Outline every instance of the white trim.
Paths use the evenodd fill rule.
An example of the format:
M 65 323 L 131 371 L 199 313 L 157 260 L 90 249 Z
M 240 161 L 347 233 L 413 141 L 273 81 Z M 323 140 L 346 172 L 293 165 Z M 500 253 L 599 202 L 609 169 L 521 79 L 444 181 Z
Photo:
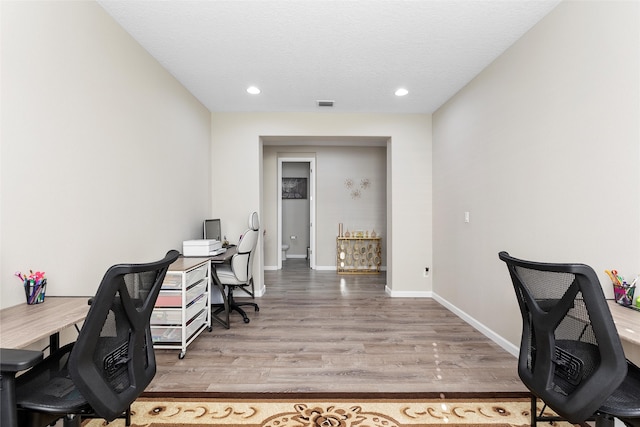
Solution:
M 385 292 L 393 298 L 432 298 L 432 291 L 395 291 L 391 289 L 387 286 L 385 286 Z
M 433 299 L 434 299 L 473 327 L 487 337 L 506 351 L 513 355 L 514 357 L 518 357 L 519 352 L 519 348 L 511 343 L 495 332 L 477 320 L 438 295 L 433 293 Z
M 288 252 L 286 256 L 288 260 L 289 259 L 305 259 L 308 257 L 304 254 L 288 254 Z M 282 260 L 285 261 L 287 260 Z
M 278 266 L 266 266 L 265 264 L 264 269 L 265 270 L 274 271 L 278 270 Z
M 263 283 L 261 286 L 255 288 L 255 291 L 254 296 L 257 297 L 262 297 L 266 292 L 266 287 Z M 246 294 L 242 294 L 238 297 L 240 298 L 245 297 L 250 298 L 250 296 Z M 255 280 L 254 283 L 255 285 Z

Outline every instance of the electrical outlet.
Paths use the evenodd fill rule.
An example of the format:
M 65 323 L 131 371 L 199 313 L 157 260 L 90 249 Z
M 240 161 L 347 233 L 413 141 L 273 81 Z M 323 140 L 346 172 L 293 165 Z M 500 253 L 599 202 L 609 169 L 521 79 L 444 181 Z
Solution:
M 428 277 L 429 275 L 430 270 L 429 267 L 425 267 L 423 274 L 424 277 Z

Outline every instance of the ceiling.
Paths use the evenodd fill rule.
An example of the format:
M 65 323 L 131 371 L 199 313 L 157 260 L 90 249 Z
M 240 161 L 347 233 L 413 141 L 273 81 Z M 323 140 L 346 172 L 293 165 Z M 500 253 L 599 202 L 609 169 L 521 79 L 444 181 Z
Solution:
M 464 86 L 558 4 L 558 0 L 222 0 L 99 0 L 99 4 L 135 39 L 212 112 L 295 112 L 432 113 Z M 334 107 L 317 107 L 317 100 L 334 100 Z M 393 92 L 402 86 L 410 92 L 405 97 L 396 97 Z M 251 84 L 261 89 L 260 95 L 251 95 L 245 91 Z

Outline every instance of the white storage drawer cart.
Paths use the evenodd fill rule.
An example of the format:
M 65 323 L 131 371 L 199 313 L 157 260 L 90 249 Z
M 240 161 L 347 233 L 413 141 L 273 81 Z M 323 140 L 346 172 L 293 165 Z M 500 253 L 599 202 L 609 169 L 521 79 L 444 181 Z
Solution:
M 169 267 L 153 312 L 151 318 L 151 329 L 155 349 L 180 349 L 179 359 L 185 358 L 187 347 L 205 328 L 211 331 L 210 288 L 210 258 L 179 258 Z

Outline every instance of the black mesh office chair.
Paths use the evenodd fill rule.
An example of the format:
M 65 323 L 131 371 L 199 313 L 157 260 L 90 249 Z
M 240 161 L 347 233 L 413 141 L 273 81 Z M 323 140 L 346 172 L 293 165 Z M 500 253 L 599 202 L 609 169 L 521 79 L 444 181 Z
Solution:
M 76 341 L 61 348 L 15 380 L 15 399 L 19 426 L 44 426 L 63 417 L 65 427 L 80 426 L 82 417 L 98 417 L 111 421 L 123 414 L 151 381 L 157 371 L 150 328 L 150 316 L 169 265 L 177 259 L 179 252 L 171 250 L 161 261 L 142 264 L 122 264 L 113 266 L 107 270 L 91 303 L 90 309 Z
M 249 228 L 243 234 L 237 246 L 237 253 L 233 255 L 229 264 L 221 264 L 215 266 L 217 275 L 220 281 L 224 286 L 227 293 L 229 310 L 238 312 L 242 316 L 245 323 L 249 323 L 250 320 L 245 311 L 240 307 L 245 306 L 253 306 L 255 311 L 259 311 L 259 306 L 253 302 L 239 302 L 234 299 L 233 292 L 236 289 L 242 290 L 253 298 L 255 294 L 253 279 L 252 275 L 253 271 L 253 258 L 258 238 L 259 228 L 259 221 L 257 212 L 252 212 L 249 217 Z M 220 313 L 224 308 L 222 304 L 213 304 L 216 314 Z
M 629 425 L 640 426 L 640 369 L 626 360 L 620 340 L 599 281 L 593 269 L 583 264 L 556 264 L 525 261 L 511 257 L 507 252 L 499 252 L 499 258 L 507 264 L 522 315 L 523 325 L 518 365 L 518 373 L 523 382 L 532 393 L 531 424 L 535 426 L 537 421 L 547 421 L 559 418 L 538 416 L 535 404 L 537 397 L 563 419 L 573 423 L 580 423 L 595 418 L 597 426 L 613 425 L 615 416 Z

